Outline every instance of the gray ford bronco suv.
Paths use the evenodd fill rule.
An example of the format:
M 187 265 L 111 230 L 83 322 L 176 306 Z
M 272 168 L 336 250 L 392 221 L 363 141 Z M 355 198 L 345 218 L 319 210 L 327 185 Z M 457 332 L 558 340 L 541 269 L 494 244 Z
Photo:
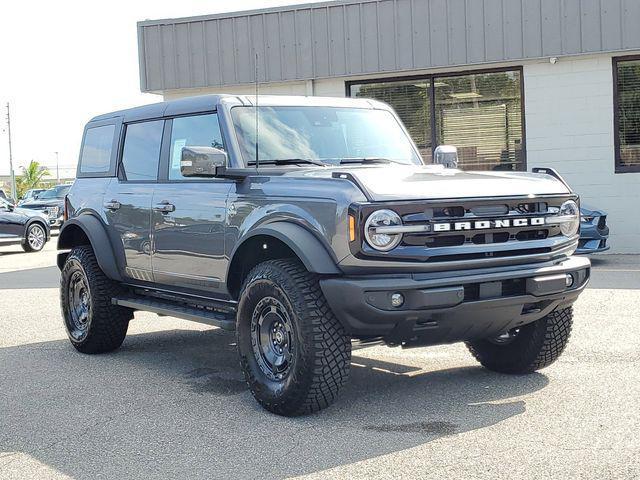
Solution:
M 62 311 L 69 338 L 76 350 L 91 354 L 111 351 L 121 346 L 136 309 L 200 322 L 236 332 L 242 370 L 253 395 L 269 411 L 287 416 L 314 412 L 330 405 L 348 378 L 352 347 L 380 344 L 405 348 L 463 342 L 484 367 L 502 373 L 526 374 L 551 364 L 562 352 L 570 335 L 573 303 L 585 287 L 590 273 L 589 259 L 571 256 L 579 243 L 579 198 L 552 169 L 538 169 L 537 173 L 467 172 L 424 164 L 413 142 L 392 109 L 383 103 L 362 99 L 263 96 L 257 97 L 222 95 L 182 99 L 101 115 L 91 120 L 85 128 L 76 181 L 65 199 L 65 222 L 59 237 Z

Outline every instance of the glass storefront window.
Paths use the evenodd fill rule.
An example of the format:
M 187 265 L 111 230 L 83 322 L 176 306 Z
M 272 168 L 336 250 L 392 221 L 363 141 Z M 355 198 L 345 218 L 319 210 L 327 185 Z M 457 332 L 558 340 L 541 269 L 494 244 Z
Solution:
M 629 172 L 640 172 L 640 58 L 622 58 L 614 60 L 615 87 L 615 98 L 616 144 L 616 172 L 620 173 Z
M 434 75 L 424 79 L 380 81 L 373 83 L 349 84 L 350 96 L 373 98 L 386 102 L 394 108 L 406 126 L 420 150 L 426 163 L 430 163 L 433 149 L 440 144 L 449 144 L 458 147 L 459 167 L 469 170 L 522 170 L 526 169 L 524 152 L 521 70 L 506 70 L 497 72 L 442 75 Z

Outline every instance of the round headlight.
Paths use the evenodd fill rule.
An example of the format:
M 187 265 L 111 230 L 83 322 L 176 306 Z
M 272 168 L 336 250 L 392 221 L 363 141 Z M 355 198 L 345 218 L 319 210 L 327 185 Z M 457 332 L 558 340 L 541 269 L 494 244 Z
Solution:
M 568 200 L 561 205 L 559 215 L 564 221 L 559 224 L 562 235 L 569 237 L 574 235 L 578 232 L 580 223 L 580 215 L 579 208 L 575 201 L 571 200 Z
M 401 217 L 398 214 L 391 210 L 384 209 L 373 212 L 368 218 L 365 223 L 364 232 L 367 243 L 373 248 L 380 251 L 387 251 L 392 249 L 400 243 L 402 237 L 402 233 L 394 233 L 385 231 L 402 225 Z

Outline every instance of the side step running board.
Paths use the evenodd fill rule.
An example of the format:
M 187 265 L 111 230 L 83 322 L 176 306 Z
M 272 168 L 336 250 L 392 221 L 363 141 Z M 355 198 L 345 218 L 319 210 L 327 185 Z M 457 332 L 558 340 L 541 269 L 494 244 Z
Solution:
M 231 331 L 235 330 L 235 314 L 218 312 L 213 310 L 180 304 L 162 300 L 143 297 L 136 297 L 131 296 L 111 299 L 113 304 L 138 310 L 150 312 L 166 316 L 170 316 L 214 326 Z

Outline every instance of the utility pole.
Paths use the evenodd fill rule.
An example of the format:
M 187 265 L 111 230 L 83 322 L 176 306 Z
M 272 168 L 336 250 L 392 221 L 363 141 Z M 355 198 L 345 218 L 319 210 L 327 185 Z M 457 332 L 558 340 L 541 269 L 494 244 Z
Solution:
M 12 198 L 15 201 L 17 201 L 17 193 L 15 177 L 15 173 L 13 168 L 12 151 L 11 136 L 10 113 L 10 107 L 8 101 L 6 105 L 7 111 L 7 123 L 8 135 L 9 151 L 10 173 L 11 178 Z
M 58 184 L 60 183 L 59 170 L 59 152 L 55 151 L 57 152 L 54 152 L 56 156 L 56 184 Z

